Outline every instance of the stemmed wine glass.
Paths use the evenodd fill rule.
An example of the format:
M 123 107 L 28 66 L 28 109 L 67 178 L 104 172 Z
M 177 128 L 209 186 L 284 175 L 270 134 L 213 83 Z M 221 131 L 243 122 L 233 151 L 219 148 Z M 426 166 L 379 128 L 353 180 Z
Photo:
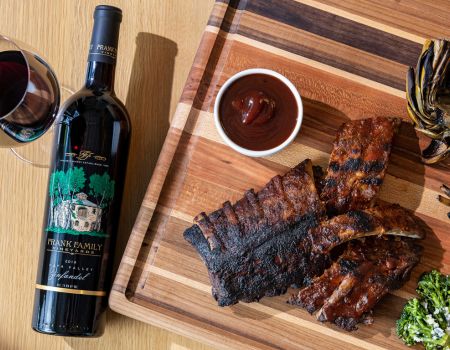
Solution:
M 0 35 L 0 148 L 10 148 L 17 157 L 36 166 L 47 167 L 51 150 L 51 128 L 57 116 L 61 98 L 61 91 L 55 74 L 51 68 L 39 54 L 31 47 L 19 41 Z M 35 147 L 25 146 L 34 141 Z

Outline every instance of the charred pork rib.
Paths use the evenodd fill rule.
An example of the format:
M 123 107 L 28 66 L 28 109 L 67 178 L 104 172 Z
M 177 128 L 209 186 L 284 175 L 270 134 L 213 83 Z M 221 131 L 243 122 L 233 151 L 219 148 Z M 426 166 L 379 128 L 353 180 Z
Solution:
M 319 277 L 313 280 L 311 285 L 301 290 L 296 296 L 292 296 L 289 303 L 303 307 L 310 313 L 317 312 L 317 320 L 332 322 L 349 331 L 356 329 L 358 322 L 371 323 L 371 310 L 380 299 L 390 291 L 400 288 L 409 278 L 410 272 L 419 261 L 422 249 L 410 239 L 394 240 L 387 240 L 380 238 L 368 238 L 363 241 L 353 241 L 349 243 L 346 249 L 336 262 Z
M 309 258 L 295 242 L 300 242 L 310 228 L 316 226 L 325 213 L 325 209 L 315 188 L 311 160 L 305 160 L 283 176 L 275 176 L 258 194 L 249 189 L 244 196 L 232 206 L 229 201 L 224 203 L 223 207 L 208 215 L 202 213 L 193 220 L 197 223 L 185 231 L 184 236 L 197 250 L 207 267 L 212 286 L 212 293 L 220 306 L 232 305 L 240 300 L 249 302 L 258 300 L 264 296 L 278 295 L 286 292 L 288 286 L 303 279 L 307 268 L 311 277 L 322 272 L 324 263 L 310 266 Z
M 327 211 L 331 216 L 343 213 L 353 209 L 363 209 L 370 206 L 382 183 L 386 170 L 391 149 L 391 142 L 400 122 L 396 119 L 380 118 L 368 118 L 343 124 L 339 129 L 335 140 L 321 194 L 321 199 L 326 203 Z
M 356 210 L 350 211 L 345 214 L 334 217 L 329 220 L 321 222 L 319 226 L 313 228 L 309 234 L 312 243 L 311 252 L 322 254 L 340 244 L 353 239 L 371 236 L 381 236 L 387 234 L 397 236 L 402 236 L 419 239 L 424 237 L 424 230 L 419 226 L 414 218 L 407 211 L 397 204 L 389 204 L 391 205 L 378 206 L 363 210 Z
M 415 227 L 408 213 L 398 206 L 388 206 L 362 211 L 356 211 L 319 223 L 323 218 L 324 208 L 315 189 L 310 163 L 307 159 L 282 177 L 278 176 L 274 178 L 259 192 L 247 191 L 244 197 L 233 205 L 228 202 L 220 209 L 208 215 L 202 213 L 195 219 L 196 224 L 185 231 L 184 236 L 197 250 L 207 266 L 212 287 L 212 293 L 220 306 L 232 305 L 240 300 L 247 302 L 256 301 L 263 297 L 283 294 L 291 284 L 303 285 L 322 273 L 329 262 L 329 251 L 337 245 L 352 238 L 401 232 L 405 235 L 421 236 L 420 230 Z M 401 215 L 405 220 L 394 220 Z

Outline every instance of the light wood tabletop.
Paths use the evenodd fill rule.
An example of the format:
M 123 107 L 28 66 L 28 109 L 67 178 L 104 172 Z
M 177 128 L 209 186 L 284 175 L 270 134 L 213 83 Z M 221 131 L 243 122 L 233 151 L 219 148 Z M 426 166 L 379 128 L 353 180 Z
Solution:
M 168 128 L 170 118 L 176 106 L 213 4 L 213 0 L 119 0 L 102 2 L 121 7 L 124 13 L 120 38 L 116 85 L 117 96 L 126 104 L 132 120 L 133 131 L 115 263 L 118 265 Z M 160 329 L 108 311 L 106 333 L 99 339 L 81 339 L 43 336 L 31 330 L 31 318 L 35 279 L 44 210 L 48 169 L 34 167 L 19 160 L 7 149 L 0 150 L 0 349 L 175 349 L 208 349 L 204 345 Z M 19 39 L 42 52 L 55 71 L 61 84 L 76 90 L 83 84 L 88 46 L 93 22 L 92 13 L 99 0 L 0 0 L 0 34 Z

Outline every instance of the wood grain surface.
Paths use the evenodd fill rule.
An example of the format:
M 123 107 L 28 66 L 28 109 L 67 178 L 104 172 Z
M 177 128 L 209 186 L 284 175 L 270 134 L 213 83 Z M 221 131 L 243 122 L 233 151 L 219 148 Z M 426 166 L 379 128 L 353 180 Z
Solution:
M 119 262 L 169 126 L 169 117 L 173 115 L 196 51 L 213 5 L 212 0 L 124 0 L 120 1 L 68 0 L 1 0 L 0 5 L 0 33 L 23 41 L 43 52 L 54 69 L 61 83 L 74 89 L 81 87 L 84 79 L 88 46 L 93 22 L 92 15 L 95 5 L 102 3 L 113 4 L 122 8 L 124 13 L 120 38 L 116 87 L 117 93 L 129 110 L 133 126 L 133 134 L 116 260 Z M 46 336 L 35 333 L 31 328 L 31 316 L 47 181 L 47 170 L 30 166 L 18 160 L 6 148 L 0 151 L 0 350 L 71 349 L 134 349 L 177 350 L 186 349 L 205 350 L 209 347 L 183 337 L 118 314 L 108 310 L 106 334 L 98 339 L 77 339 Z
M 450 181 L 450 161 L 427 167 L 420 163 L 419 150 L 427 141 L 415 132 L 406 115 L 404 86 L 407 66 L 415 65 L 425 37 L 449 37 L 450 6 L 444 1 L 390 1 L 279 0 L 275 2 L 261 0 L 222 1 L 215 4 L 153 175 L 118 271 L 109 303 L 113 309 L 135 318 L 179 332 L 220 348 L 255 349 L 407 349 L 396 337 L 394 326 L 406 299 L 413 296 L 417 280 L 422 272 L 435 268 L 450 274 L 450 222 L 447 216 L 448 208 L 439 204 L 436 199 L 440 184 Z M 206 268 L 195 251 L 182 237 L 183 231 L 192 224 L 193 217 L 202 211 L 211 212 L 227 200 L 235 201 L 249 188 L 259 189 L 274 175 L 283 173 L 304 159 L 311 158 L 314 164 L 326 166 L 337 129 L 345 121 L 376 116 L 397 116 L 405 120 L 396 136 L 387 174 L 379 196 L 382 201 L 398 203 L 414 212 L 424 223 L 429 234 L 423 242 L 425 253 L 419 266 L 415 269 L 409 282 L 401 289 L 387 296 L 375 309 L 375 324 L 361 327 L 357 332 L 348 333 L 332 325 L 321 324 L 305 311 L 286 305 L 287 295 L 263 299 L 258 303 L 240 304 L 220 309 L 212 297 Z M 273 69 L 287 76 L 301 92 L 304 105 L 304 121 L 298 137 L 288 148 L 273 156 L 262 159 L 250 159 L 233 151 L 225 145 L 214 128 L 212 108 L 216 92 L 230 76 L 241 70 L 255 67 Z

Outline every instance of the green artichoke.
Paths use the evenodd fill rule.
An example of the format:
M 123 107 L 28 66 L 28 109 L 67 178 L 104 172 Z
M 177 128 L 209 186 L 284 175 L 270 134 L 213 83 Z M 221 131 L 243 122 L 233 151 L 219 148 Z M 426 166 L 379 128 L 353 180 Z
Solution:
M 440 40 L 426 40 L 423 47 L 416 69 L 410 67 L 407 74 L 406 84 L 407 106 L 408 115 L 414 123 L 416 129 L 428 137 L 432 139 L 428 147 L 422 150 L 422 161 L 427 164 L 437 163 L 447 157 L 450 153 L 450 79 L 448 79 L 447 69 L 449 65 L 450 51 L 450 42 L 441 38 Z

